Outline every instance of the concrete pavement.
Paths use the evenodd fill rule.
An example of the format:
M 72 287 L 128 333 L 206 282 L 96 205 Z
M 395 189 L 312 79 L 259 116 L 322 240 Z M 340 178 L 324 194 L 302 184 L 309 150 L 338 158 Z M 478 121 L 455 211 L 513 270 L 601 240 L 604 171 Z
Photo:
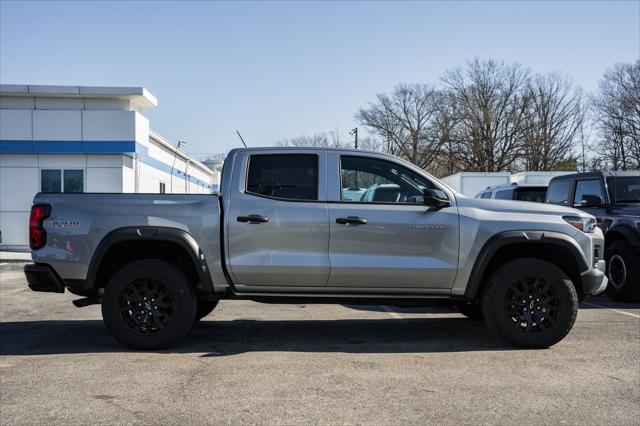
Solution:
M 495 341 L 481 322 L 469 320 L 445 307 L 404 309 L 376 306 L 355 308 L 337 305 L 272 305 L 241 301 L 223 301 L 213 313 L 196 326 L 186 340 L 171 350 L 159 352 L 133 352 L 121 346 L 108 335 L 101 321 L 99 305 L 79 309 L 70 305 L 75 296 L 29 292 L 18 264 L 0 265 L 0 416 L 3 424 L 305 424 L 309 423 L 332 424 L 596 424 L 637 425 L 640 418 L 640 305 L 621 305 L 603 297 L 590 298 L 582 305 L 575 328 L 566 339 L 548 350 L 514 350 Z

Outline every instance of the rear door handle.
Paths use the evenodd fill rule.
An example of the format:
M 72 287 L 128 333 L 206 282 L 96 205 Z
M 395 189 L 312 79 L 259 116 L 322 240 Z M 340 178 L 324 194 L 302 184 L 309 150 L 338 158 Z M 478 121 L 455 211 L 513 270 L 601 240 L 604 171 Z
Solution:
M 256 214 L 251 214 L 247 216 L 238 216 L 237 219 L 238 222 L 260 223 L 264 223 L 269 222 L 269 217 Z
M 356 216 L 349 216 L 345 218 L 336 218 L 336 223 L 339 224 L 353 224 L 364 225 L 368 223 L 367 219 Z

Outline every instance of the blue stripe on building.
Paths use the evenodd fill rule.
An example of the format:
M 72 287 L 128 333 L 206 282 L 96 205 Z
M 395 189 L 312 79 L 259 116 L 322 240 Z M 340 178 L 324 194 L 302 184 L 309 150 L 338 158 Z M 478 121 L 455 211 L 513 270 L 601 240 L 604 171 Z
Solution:
M 139 161 L 149 166 L 182 179 L 185 178 L 184 172 L 179 171 L 170 165 L 169 165 L 148 155 L 148 148 L 133 141 L 39 141 L 17 140 L 0 140 L 0 153 L 23 154 L 122 154 L 137 153 Z M 207 183 L 189 175 L 187 178 L 189 182 L 207 188 L 213 187 Z

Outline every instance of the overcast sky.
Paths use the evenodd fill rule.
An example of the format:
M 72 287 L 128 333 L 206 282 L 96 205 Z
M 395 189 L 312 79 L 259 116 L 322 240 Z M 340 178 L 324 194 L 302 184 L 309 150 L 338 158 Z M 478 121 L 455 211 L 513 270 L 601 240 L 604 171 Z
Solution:
M 159 106 L 145 112 L 155 130 L 173 142 L 179 139 L 188 141 L 187 151 L 218 153 L 239 145 L 234 129 L 239 129 L 250 146 L 265 146 L 283 138 L 337 129 L 345 136 L 356 125 L 352 117 L 358 109 L 401 82 L 438 84 L 445 70 L 461 65 L 474 56 L 519 62 L 538 72 L 563 71 L 587 91 L 594 91 L 603 72 L 615 62 L 632 62 L 640 58 L 640 1 L 494 2 L 306 2 L 85 2 L 1 2 L 0 7 L 0 79 L 2 83 L 37 84 L 144 86 L 158 98 Z

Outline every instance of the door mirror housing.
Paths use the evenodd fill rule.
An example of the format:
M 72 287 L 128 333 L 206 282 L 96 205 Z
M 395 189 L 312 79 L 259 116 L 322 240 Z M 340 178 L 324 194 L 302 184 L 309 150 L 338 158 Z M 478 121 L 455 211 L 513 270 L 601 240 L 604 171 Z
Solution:
M 601 207 L 603 203 L 603 201 L 601 197 L 596 195 L 592 195 L 586 194 L 582 196 L 581 203 L 581 207 Z
M 435 207 L 439 209 L 442 208 L 451 206 L 451 201 L 447 198 L 442 197 L 442 191 L 426 188 L 423 192 L 423 201 L 426 206 Z

